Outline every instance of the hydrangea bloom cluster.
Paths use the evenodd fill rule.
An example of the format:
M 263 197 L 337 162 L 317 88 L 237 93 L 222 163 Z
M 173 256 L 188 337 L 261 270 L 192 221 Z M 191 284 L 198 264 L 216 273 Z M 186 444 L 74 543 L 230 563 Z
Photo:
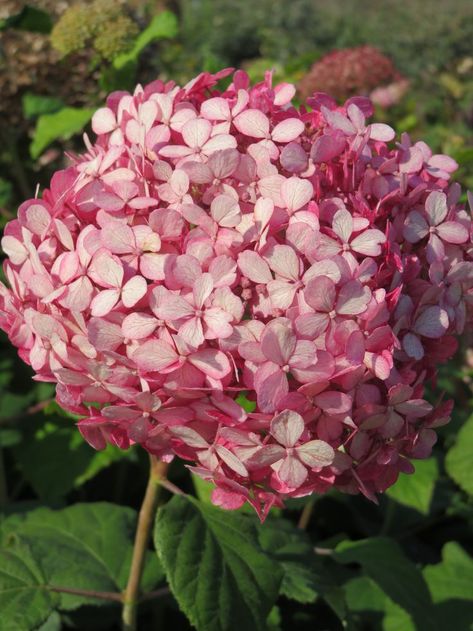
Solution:
M 367 45 L 357 47 L 335 50 L 325 55 L 313 65 L 309 72 L 300 82 L 298 88 L 299 92 L 304 99 L 311 96 L 314 91 L 320 91 L 328 93 L 334 98 L 342 100 L 355 95 L 368 95 L 375 103 L 385 107 L 390 107 L 399 101 L 407 89 L 408 83 L 399 73 L 391 60 L 375 47 Z
M 83 436 L 98 450 L 110 442 L 124 449 L 135 442 L 162 459 L 183 458 L 196 474 L 215 483 L 214 502 L 230 509 L 249 501 L 263 518 L 272 503 L 336 487 L 345 493 L 362 493 L 371 498 L 394 483 L 400 472 L 413 472 L 412 458 L 427 458 L 436 439 L 435 428 L 448 421 L 450 403 L 429 404 L 424 397 L 424 385 L 456 348 L 455 339 L 471 316 L 473 277 L 471 217 L 459 203 L 460 189 L 448 181 L 457 164 L 447 156 L 434 154 L 424 142 L 411 143 L 407 135 L 394 145 L 395 132 L 387 125 L 366 122 L 372 111 L 370 100 L 355 96 L 339 107 L 328 95 L 316 94 L 299 110 L 290 104 L 296 88 L 288 83 L 273 87 L 270 73 L 253 88 L 245 72 L 237 71 L 224 92 L 214 86 L 232 71 L 202 74 L 184 87 L 157 81 L 132 93 L 114 92 L 91 121 L 98 140 L 83 155 L 71 156 L 72 166 L 56 173 L 42 197 L 25 201 L 2 239 L 9 288 L 0 284 L 0 324 L 40 380 L 57 383 L 58 404 L 83 417 L 78 424 Z

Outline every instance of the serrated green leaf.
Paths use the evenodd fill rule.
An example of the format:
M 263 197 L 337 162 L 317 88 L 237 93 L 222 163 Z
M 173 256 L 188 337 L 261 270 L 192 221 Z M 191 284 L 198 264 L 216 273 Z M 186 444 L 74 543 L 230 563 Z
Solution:
M 128 52 L 118 56 L 113 63 L 114 67 L 118 70 L 129 64 L 135 63 L 143 50 L 154 41 L 162 39 L 167 39 L 175 37 L 178 31 L 178 23 L 175 14 L 166 10 L 154 16 L 150 23 L 139 35 L 136 39 L 133 48 Z
M 22 100 L 23 113 L 26 118 L 31 118 L 39 116 L 43 114 L 50 114 L 58 111 L 64 107 L 64 103 L 58 98 L 49 96 L 44 96 L 28 92 L 23 95 Z
M 254 518 L 243 514 L 226 512 L 187 496 L 176 496 L 158 511 L 154 533 L 155 545 L 167 575 L 170 587 L 181 608 L 198 631 L 258 631 L 266 629 L 266 620 L 277 598 L 282 575 L 279 565 L 263 552 L 259 544 Z
M 405 555 L 402 549 L 395 541 L 382 537 L 375 537 L 354 542 L 345 541 L 337 546 L 334 558 L 341 563 L 356 563 L 360 564 L 365 574 L 372 579 L 385 594 L 395 603 L 411 615 L 416 625 L 423 629 L 429 624 L 431 630 L 437 629 L 435 617 L 432 613 L 432 602 L 428 587 L 420 571 Z
M 428 514 L 438 476 L 438 466 L 435 458 L 431 458 L 426 460 L 420 460 L 415 462 L 415 473 L 411 475 L 401 474 L 395 485 L 388 489 L 387 494 L 389 497 L 404 505 L 414 509 L 424 514 Z
M 94 113 L 93 109 L 66 107 L 52 114 L 44 114 L 39 117 L 36 126 L 30 146 L 30 154 L 33 159 L 37 158 L 49 144 L 58 139 L 65 140 L 70 138 L 81 131 L 89 121 Z
M 322 577 L 322 564 L 320 560 L 315 554 L 309 538 L 305 532 L 297 528 L 289 521 L 282 519 L 269 519 L 259 530 L 259 540 L 263 549 L 277 561 L 282 567 L 284 572 L 280 589 L 280 593 L 288 598 L 304 604 L 315 602 L 319 594 L 333 585 L 327 585 L 327 577 Z
M 446 457 L 445 464 L 447 472 L 452 479 L 466 492 L 473 495 L 473 416 L 471 416 L 466 422 L 458 433 L 455 445 L 449 449 Z
M 4 631 L 26 631 L 37 628 L 45 622 L 59 602 L 59 596 L 52 592 L 47 591 L 44 587 L 46 580 L 42 569 L 32 556 L 28 547 L 23 544 L 11 549 L 0 549 L 0 609 L 1 615 L 0 628 Z
M 61 620 L 61 617 L 58 612 L 54 611 L 48 618 L 36 631 L 59 631 L 63 628 Z
M 62 510 L 38 509 L 6 519 L 2 526 L 4 542 L 12 549 L 27 543 L 34 558 L 41 560 L 45 583 L 50 586 L 101 591 L 122 591 L 126 584 L 130 566 L 136 519 L 136 514 L 132 509 L 101 502 L 88 504 L 77 504 Z M 143 579 L 143 590 L 152 589 L 163 577 L 163 571 L 155 554 L 149 551 Z M 100 604 L 97 599 L 72 594 L 60 593 L 60 609 L 72 610 L 83 604 Z

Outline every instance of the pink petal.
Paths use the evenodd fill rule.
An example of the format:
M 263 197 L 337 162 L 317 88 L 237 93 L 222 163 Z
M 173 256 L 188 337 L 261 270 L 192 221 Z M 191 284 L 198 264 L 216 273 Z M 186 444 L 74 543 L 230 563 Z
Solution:
M 339 209 L 335 214 L 332 221 L 332 227 L 335 232 L 342 242 L 347 243 L 352 233 L 354 228 L 352 215 L 348 211 L 344 209 Z
M 259 110 L 255 109 L 248 109 L 239 114 L 233 121 L 236 128 L 239 132 L 247 136 L 255 138 L 267 138 L 269 135 L 269 118 Z
M 182 135 L 185 142 L 189 147 L 196 148 L 201 148 L 208 140 L 211 134 L 212 126 L 210 122 L 204 119 L 200 119 L 196 118 L 189 121 L 182 127 Z
M 293 176 L 293 177 L 286 179 L 281 186 L 281 194 L 286 208 L 292 213 L 298 210 L 307 204 L 312 199 L 313 193 L 313 185 L 307 180 Z
M 133 352 L 132 358 L 136 363 L 139 369 L 145 372 L 160 372 L 164 371 L 169 372 L 174 369 L 175 365 L 179 359 L 179 357 L 173 347 L 161 340 L 150 340 L 145 342 Z
M 105 350 L 112 351 L 116 350 L 123 342 L 123 335 L 120 326 L 114 323 L 108 321 L 102 318 L 91 318 L 88 324 L 88 338 L 91 343 L 97 350 L 101 351 Z
M 106 289 L 97 294 L 93 299 L 90 306 L 92 316 L 100 317 L 104 316 L 110 312 L 114 307 L 117 303 L 120 297 L 120 289 Z
M 386 237 L 380 230 L 374 229 L 370 229 L 365 231 L 353 239 L 350 244 L 352 249 L 356 252 L 368 256 L 378 256 L 382 250 L 380 246 L 386 242 Z
M 469 236 L 467 228 L 460 223 L 455 221 L 448 221 L 438 225 L 437 232 L 441 239 L 449 243 L 458 244 L 464 243 L 468 240 Z
M 241 476 L 245 477 L 249 476 L 248 471 L 244 465 L 231 451 L 219 444 L 218 443 L 215 447 L 216 452 L 227 466 Z
M 371 297 L 371 292 L 369 288 L 363 285 L 358 281 L 353 280 L 346 283 L 341 289 L 339 293 L 336 305 L 336 312 L 342 315 L 357 315 L 364 312 Z
M 136 275 L 126 282 L 122 289 L 121 298 L 125 307 L 130 308 L 137 304 L 146 293 L 147 291 L 147 282 L 142 276 Z
M 261 337 L 261 349 L 267 359 L 281 366 L 287 365 L 296 347 L 297 338 L 291 329 L 287 326 L 277 321 L 274 321 L 266 326 Z
M 200 347 L 204 341 L 204 337 L 201 319 L 198 317 L 192 317 L 183 324 L 179 329 L 179 335 L 186 343 L 195 348 Z
M 211 204 L 211 214 L 214 220 L 222 227 L 231 228 L 236 226 L 240 223 L 241 219 L 240 207 L 237 200 L 229 195 L 222 194 L 215 197 Z
M 206 375 L 213 379 L 221 379 L 231 372 L 231 368 L 230 363 L 226 355 L 222 351 L 209 348 L 200 350 L 189 356 L 189 362 Z
M 185 444 L 191 447 L 198 449 L 207 449 L 209 446 L 205 440 L 198 432 L 193 429 L 189 427 L 183 426 L 175 426 L 170 429 L 171 433 L 175 436 L 182 440 Z
M 308 165 L 308 156 L 305 150 L 297 142 L 292 142 L 283 148 L 280 155 L 280 160 L 282 167 L 291 173 L 298 173 L 306 170 Z
M 209 156 L 215 152 L 233 149 L 237 148 L 237 141 L 235 137 L 229 134 L 217 134 L 209 139 L 202 148 L 205 154 Z
M 403 338 L 402 342 L 402 346 L 407 355 L 412 358 L 416 360 L 421 360 L 424 355 L 424 350 L 421 342 L 419 338 L 415 335 L 411 333 L 407 333 Z
M 227 100 L 223 98 L 219 97 L 208 99 L 203 102 L 201 108 L 201 116 L 202 116 L 211 121 L 216 120 L 220 121 L 223 120 L 229 120 L 231 115 L 229 106 Z
M 204 321 L 207 328 L 206 335 L 206 339 L 224 339 L 231 336 L 233 333 L 233 326 L 229 323 L 233 320 L 233 316 L 222 309 L 217 307 L 213 307 L 204 311 Z
M 335 304 L 336 292 L 336 288 L 334 282 L 326 276 L 319 276 L 309 281 L 307 285 L 304 296 L 308 304 L 316 311 L 327 313 L 333 310 Z
M 267 287 L 272 306 L 278 309 L 287 309 L 293 302 L 297 288 L 294 284 L 289 283 L 285 281 L 273 280 L 268 283 Z
M 273 437 L 282 445 L 289 448 L 294 446 L 302 435 L 305 426 L 303 418 L 296 412 L 289 410 L 285 410 L 271 420 L 270 431 Z
M 416 211 L 412 211 L 407 217 L 404 226 L 403 234 L 406 240 L 411 243 L 416 243 L 426 236 L 429 231 L 429 227 L 423 215 Z
M 288 456 L 279 463 L 272 465 L 272 467 L 277 473 L 280 480 L 293 490 L 301 486 L 308 477 L 308 471 L 300 461 L 293 456 Z
M 259 370 L 255 376 L 255 387 L 257 394 L 257 400 L 260 411 L 264 413 L 273 413 L 282 399 L 287 395 L 289 388 L 287 378 L 285 373 L 278 369 L 274 371 L 270 363 L 268 368 L 274 372 L 269 372 L 265 370 Z
M 335 455 L 335 451 L 327 442 L 320 440 L 313 440 L 300 446 L 296 449 L 299 459 L 305 464 L 312 468 L 319 468 L 332 465 Z
M 168 254 L 148 253 L 144 253 L 140 258 L 140 273 L 146 278 L 152 280 L 165 280 L 165 266 L 169 256 Z
M 346 143 L 345 135 L 341 131 L 337 131 L 320 136 L 312 146 L 310 154 L 311 159 L 316 163 L 329 162 L 342 153 L 345 147 Z
M 100 285 L 107 288 L 118 288 L 122 285 L 124 273 L 123 267 L 119 258 L 104 252 L 100 252 L 93 257 L 89 269 L 89 276 Z
M 278 106 L 283 106 L 289 104 L 296 92 L 296 89 L 294 85 L 290 83 L 281 83 L 274 87 L 274 91 L 275 95 L 274 100 L 274 104 Z
M 276 125 L 271 133 L 271 137 L 274 142 L 279 142 L 286 143 L 294 140 L 303 133 L 305 128 L 304 124 L 300 119 L 294 118 L 290 118 L 284 120 Z
M 132 229 L 127 225 L 120 221 L 110 221 L 101 229 L 101 239 L 104 246 L 114 254 L 125 254 L 133 252 L 135 245 L 135 237 Z
M 291 246 L 278 244 L 272 247 L 265 255 L 265 257 L 273 271 L 280 276 L 287 279 L 296 281 L 299 279 L 300 267 L 300 261 L 295 251 Z
M 193 317 L 195 310 L 190 303 L 181 296 L 170 292 L 161 287 L 159 287 L 153 290 L 152 295 L 155 301 L 154 306 L 152 303 L 152 309 L 158 318 L 166 322 L 177 320 L 184 318 Z M 162 292 L 158 292 L 158 290 L 162 290 Z
M 415 322 L 414 331 L 418 334 L 428 338 L 439 338 L 445 333 L 449 326 L 449 320 L 447 312 L 438 306 L 431 306 L 424 310 Z
M 324 411 L 327 415 L 350 414 L 352 407 L 352 400 L 346 393 L 335 391 L 326 391 L 314 397 L 314 403 Z
M 425 209 L 429 219 L 429 221 L 432 226 L 436 226 L 444 220 L 448 212 L 447 201 L 445 193 L 437 191 L 432 191 L 427 197 L 425 203 Z
M 200 309 L 204 306 L 205 301 L 209 298 L 213 290 L 213 279 L 210 273 L 204 273 L 196 280 L 194 284 L 193 289 L 194 300 L 197 308 Z
M 394 130 L 388 125 L 381 123 L 370 124 L 368 128 L 370 133 L 370 139 L 377 141 L 389 142 L 395 138 L 396 134 Z
M 138 313 L 132 313 L 126 316 L 122 323 L 121 329 L 123 337 L 124 337 L 134 340 L 144 339 L 152 335 L 158 325 L 158 322 L 156 318 L 149 314 L 136 312 Z
M 228 177 L 234 173 L 238 166 L 240 155 L 238 151 L 234 148 L 228 148 L 219 151 L 215 151 L 208 159 L 207 165 L 213 173 L 214 177 L 221 179 Z
M 114 130 L 117 125 L 117 123 L 115 115 L 111 109 L 107 107 L 99 108 L 94 114 L 92 118 L 92 128 L 95 134 L 99 135 L 107 133 Z
M 253 251 L 249 250 L 246 250 L 238 255 L 238 266 L 242 274 L 250 280 L 256 283 L 266 284 L 274 279 L 267 263 L 260 255 Z

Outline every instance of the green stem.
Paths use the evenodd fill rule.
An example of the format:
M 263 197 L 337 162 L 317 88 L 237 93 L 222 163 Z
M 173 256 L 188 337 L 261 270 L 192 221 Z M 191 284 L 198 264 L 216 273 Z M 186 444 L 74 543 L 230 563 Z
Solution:
M 6 479 L 6 475 L 4 459 L 3 452 L 2 448 L 0 446 L 0 509 L 4 507 L 8 502 L 8 491 Z
M 315 496 L 311 496 L 308 501 L 301 513 L 300 518 L 298 524 L 298 528 L 304 530 L 306 529 L 310 521 L 315 503 Z
M 139 515 L 129 576 L 126 588 L 123 594 L 122 625 L 123 631 L 136 631 L 137 615 L 137 605 L 140 599 L 139 592 L 140 584 L 152 528 L 159 499 L 160 481 L 166 477 L 168 464 L 158 461 L 155 456 L 150 455 L 150 473 L 147 487 Z

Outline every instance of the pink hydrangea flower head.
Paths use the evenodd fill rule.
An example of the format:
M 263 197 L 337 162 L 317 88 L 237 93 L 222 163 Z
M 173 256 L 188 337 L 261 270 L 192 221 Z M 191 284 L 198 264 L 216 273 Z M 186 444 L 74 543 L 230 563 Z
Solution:
M 68 168 L 55 174 L 41 198 L 26 201 L 3 233 L 7 286 L 0 283 L 0 325 L 40 380 L 56 383 L 58 404 L 82 417 L 78 424 L 83 437 L 97 450 L 110 443 L 126 448 L 135 443 L 168 462 L 176 455 L 186 461 L 194 473 L 214 482 L 213 502 L 231 510 L 248 501 L 262 517 L 285 498 L 320 493 L 334 487 L 349 493 L 361 492 L 371 499 L 394 483 L 400 472 L 412 472 L 411 459 L 428 457 L 436 438 L 434 428 L 446 423 L 451 408 L 447 402 L 436 408 L 425 400 L 425 384 L 434 378 L 437 366 L 456 350 L 455 338 L 472 319 L 473 254 L 471 215 L 459 201 L 459 187 L 448 182 L 457 165 L 449 156 L 435 155 L 424 142 L 412 143 L 406 134 L 396 145 L 389 125 L 368 123 L 373 108 L 366 97 L 352 97 L 341 107 L 329 96 L 315 93 L 300 110 L 290 104 L 296 88 L 288 84 L 273 86 L 271 72 L 256 86 L 239 70 L 226 90 L 216 90 L 217 81 L 231 71 L 212 75 L 204 73 L 183 87 L 156 82 L 129 94 L 116 92 L 91 120 L 97 139 Z

